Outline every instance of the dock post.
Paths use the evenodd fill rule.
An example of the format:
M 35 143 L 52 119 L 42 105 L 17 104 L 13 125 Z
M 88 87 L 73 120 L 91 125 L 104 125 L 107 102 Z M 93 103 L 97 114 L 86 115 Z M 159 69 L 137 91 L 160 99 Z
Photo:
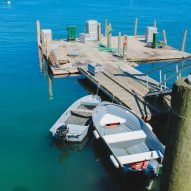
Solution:
M 126 54 L 125 54 L 127 50 L 128 36 L 126 35 L 124 35 L 123 40 L 123 59 L 125 62 L 126 58 Z
M 163 39 L 165 44 L 167 45 L 167 43 L 166 32 L 167 31 L 163 30 Z
M 138 22 L 138 18 L 135 19 L 134 32 L 134 36 L 137 36 L 137 30 Z
M 190 152 L 191 148 L 191 84 L 189 83 L 187 78 L 181 78 L 174 83 L 172 92 L 171 107 L 171 111 L 169 117 L 169 134 L 168 141 L 166 144 L 166 149 L 164 159 L 163 173 L 161 182 L 160 191 L 186 191 L 190 190 L 191 186 L 191 172 L 190 168 L 191 162 L 191 156 Z
M 107 33 L 108 21 L 109 20 L 105 19 L 105 37 L 107 37 Z
M 185 49 L 186 40 L 187 34 L 187 30 L 184 30 L 183 38 L 182 42 L 182 46 L 181 51 L 184 51 Z
M 166 90 L 167 88 L 167 79 L 166 75 L 168 74 L 164 73 L 164 85 Z
M 118 54 L 122 53 L 121 52 L 121 32 L 119 32 L 118 35 Z
M 97 27 L 98 29 L 98 41 L 101 41 L 101 23 L 98 23 Z
M 107 47 L 111 48 L 112 44 L 111 40 L 112 42 L 112 26 L 110 23 L 108 27 L 107 25 Z
M 107 47 L 109 47 L 109 26 L 107 26 L 107 36 L 106 34 L 107 42 Z
M 109 48 L 113 47 L 112 46 L 112 26 L 110 22 L 109 27 Z
M 162 92 L 162 70 L 159 71 L 160 81 L 160 89 Z
M 155 19 L 154 22 L 154 27 L 157 27 L 157 23 Z
M 42 73 L 43 69 L 43 56 L 40 48 L 38 48 L 39 64 L 40 70 Z
M 38 47 L 40 44 L 41 39 L 40 36 L 40 21 L 38 20 L 36 21 L 37 31 L 37 39 Z

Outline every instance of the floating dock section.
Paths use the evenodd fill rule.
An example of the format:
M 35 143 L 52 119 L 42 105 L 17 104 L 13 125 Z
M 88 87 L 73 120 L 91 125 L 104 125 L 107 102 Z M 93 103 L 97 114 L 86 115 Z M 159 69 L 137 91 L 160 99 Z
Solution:
M 165 115 L 169 112 L 170 102 L 170 97 L 163 98 L 163 100 L 150 100 L 146 100 L 145 97 L 149 90 L 146 86 L 146 81 L 143 77 L 138 79 L 134 79 L 131 77 L 123 74 L 120 70 L 113 66 L 109 65 L 104 65 L 104 72 L 96 74 L 95 76 L 88 72 L 88 70 L 83 68 L 79 68 L 80 72 L 85 75 L 87 79 L 97 86 L 98 90 L 100 90 L 110 97 L 111 101 L 114 101 L 127 107 L 137 114 L 140 117 L 146 121 L 149 121 L 154 118 L 159 118 L 164 115 Z M 141 73 L 135 69 L 128 67 L 129 73 L 134 74 Z M 153 79 L 149 79 L 151 83 L 157 83 Z

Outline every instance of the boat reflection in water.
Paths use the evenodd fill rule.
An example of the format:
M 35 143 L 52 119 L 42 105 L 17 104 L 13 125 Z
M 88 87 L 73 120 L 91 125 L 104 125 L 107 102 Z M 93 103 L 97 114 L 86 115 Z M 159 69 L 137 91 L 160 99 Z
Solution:
M 60 150 L 61 152 L 61 153 L 58 157 L 59 162 L 61 162 L 62 163 L 67 161 L 70 155 L 70 153 L 75 152 L 82 152 L 85 148 L 85 147 L 87 144 L 89 140 L 89 138 L 87 135 L 82 142 L 78 143 L 62 141 L 55 139 L 52 140 L 51 145 L 51 146 L 56 148 Z

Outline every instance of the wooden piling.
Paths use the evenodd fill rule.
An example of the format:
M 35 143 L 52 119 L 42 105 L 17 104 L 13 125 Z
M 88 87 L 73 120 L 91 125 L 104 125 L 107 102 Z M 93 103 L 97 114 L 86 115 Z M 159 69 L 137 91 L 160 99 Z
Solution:
M 191 156 L 190 152 L 191 148 L 191 85 L 187 83 L 187 78 L 182 78 L 174 83 L 173 87 L 171 105 L 171 112 L 169 118 L 169 135 L 168 141 L 166 145 L 166 148 L 164 160 L 163 174 L 160 191 L 186 191 L 190 190 L 191 186 Z
M 98 23 L 97 28 L 98 26 L 98 41 L 101 41 L 101 23 Z
M 184 30 L 183 38 L 182 43 L 181 51 L 184 51 L 185 49 L 186 40 L 187 36 L 187 30 Z
M 138 22 L 138 18 L 135 19 L 134 32 L 134 36 L 138 35 L 137 34 L 137 30 Z
M 163 30 L 163 39 L 165 44 L 167 45 L 167 43 L 166 32 L 167 31 Z
M 123 59 L 125 62 L 126 58 L 126 53 L 127 49 L 128 37 L 127 35 L 124 35 L 123 40 Z
M 109 47 L 109 26 L 107 26 L 107 30 L 105 31 L 107 31 L 106 35 L 107 41 L 107 47 Z
M 40 34 L 40 21 L 38 20 L 36 21 L 37 31 L 37 41 L 39 47 L 41 41 Z
M 121 52 L 121 32 L 119 32 L 118 35 L 118 54 L 122 53 Z
M 155 19 L 154 22 L 154 27 L 157 27 L 157 23 Z
M 111 48 L 112 44 L 111 40 L 112 42 L 112 26 L 110 23 L 108 27 L 107 25 L 107 47 Z
M 40 48 L 38 48 L 39 64 L 40 70 L 42 73 L 43 69 L 43 55 Z
M 107 47 L 111 48 L 112 46 L 112 26 L 110 22 L 109 27 L 109 32 L 108 30 L 109 34 L 109 46 Z
M 107 37 L 107 31 L 108 25 L 108 21 L 109 20 L 105 19 L 105 37 Z

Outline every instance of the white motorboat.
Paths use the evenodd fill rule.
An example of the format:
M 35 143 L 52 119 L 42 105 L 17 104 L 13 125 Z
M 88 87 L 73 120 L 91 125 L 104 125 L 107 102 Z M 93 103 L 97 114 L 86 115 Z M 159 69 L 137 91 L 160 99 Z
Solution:
M 78 100 L 70 106 L 56 122 L 51 128 L 50 131 L 53 135 L 55 138 L 64 140 L 72 142 L 81 142 L 87 134 L 88 133 L 88 129 L 92 122 L 92 110 L 101 102 L 101 98 L 99 96 L 95 95 L 89 95 L 84 97 L 83 97 Z

